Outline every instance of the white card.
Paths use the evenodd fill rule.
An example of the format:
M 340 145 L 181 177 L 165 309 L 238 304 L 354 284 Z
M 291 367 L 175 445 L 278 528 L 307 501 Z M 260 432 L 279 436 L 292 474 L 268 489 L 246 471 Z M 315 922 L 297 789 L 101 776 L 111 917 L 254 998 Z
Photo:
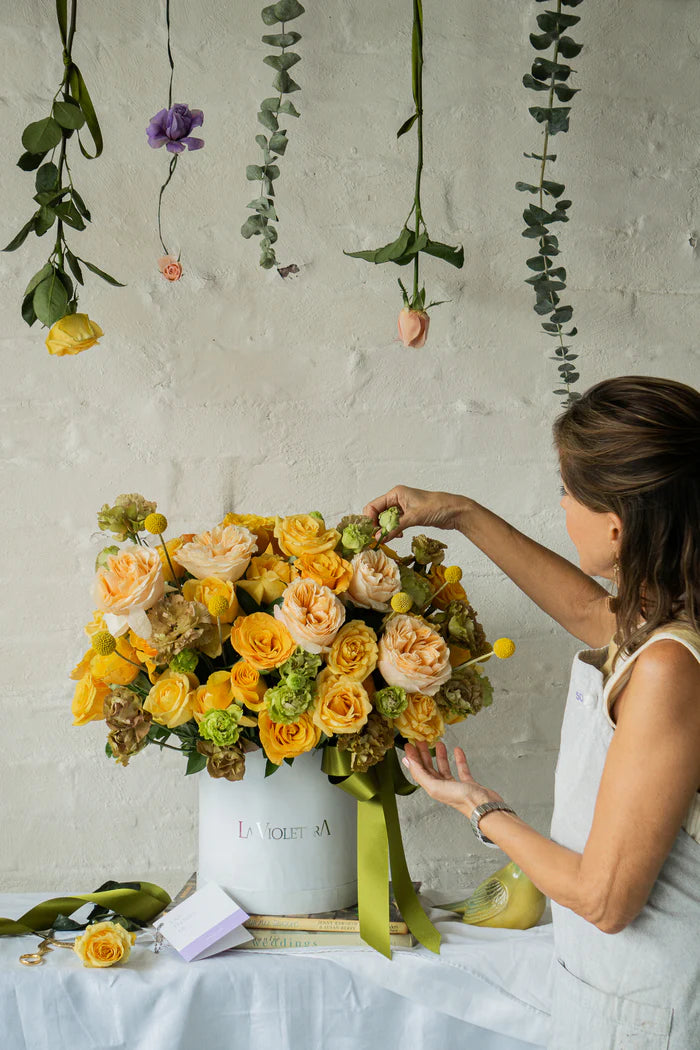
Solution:
M 242 924 L 249 916 L 222 888 L 212 882 L 202 887 L 176 907 L 164 915 L 158 924 L 158 930 L 187 962 L 205 958 L 253 939 L 252 935 Z

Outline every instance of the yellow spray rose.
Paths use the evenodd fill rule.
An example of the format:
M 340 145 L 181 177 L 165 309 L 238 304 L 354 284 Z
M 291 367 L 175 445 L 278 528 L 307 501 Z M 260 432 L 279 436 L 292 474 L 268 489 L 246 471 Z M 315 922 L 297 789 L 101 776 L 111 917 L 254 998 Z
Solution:
M 54 323 L 49 332 L 45 341 L 49 353 L 56 356 L 75 355 L 95 345 L 104 333 L 98 324 L 90 320 L 87 314 L 77 313 L 67 315 Z
M 273 722 L 266 710 L 261 710 L 258 719 L 258 725 L 262 747 L 269 760 L 278 766 L 284 759 L 296 757 L 313 749 L 320 739 L 321 731 L 312 721 L 307 712 L 302 714 L 298 721 L 289 724 Z
M 254 711 L 260 711 L 265 705 L 264 697 L 267 689 L 266 685 L 259 672 L 252 665 L 242 660 L 231 667 L 230 675 L 233 697 L 237 703 L 242 704 Z
M 126 962 L 129 957 L 131 948 L 136 939 L 136 933 L 127 931 L 124 927 L 117 923 L 108 921 L 90 924 L 84 932 L 76 938 L 73 948 L 76 953 L 82 960 L 85 967 L 97 967 L 102 968 L 111 966 L 119 962 Z
M 283 558 L 273 553 L 266 553 L 252 558 L 244 579 L 238 581 L 237 586 L 246 591 L 259 605 L 272 603 L 282 596 L 287 586 L 297 575 L 295 567 Z
M 98 654 L 91 648 L 86 652 L 81 660 L 71 673 L 70 677 L 75 680 L 79 680 L 89 671 L 94 677 L 107 685 L 129 685 L 138 675 L 140 668 L 133 665 L 139 661 L 139 655 L 124 635 L 116 639 L 117 645 L 116 650 L 110 654 L 105 656 Z
M 375 631 L 361 620 L 354 620 L 344 625 L 336 636 L 327 658 L 328 669 L 335 675 L 343 675 L 362 682 L 376 668 L 378 655 L 377 637 Z
M 444 733 L 445 725 L 443 716 L 434 699 L 430 696 L 417 693 L 408 694 L 408 705 L 398 718 L 394 720 L 393 724 L 400 734 L 410 741 L 424 741 L 431 745 L 435 743 Z
M 194 675 L 188 675 L 167 670 L 152 687 L 144 703 L 144 709 L 150 713 L 154 721 L 171 729 L 183 724 L 193 718 L 194 692 L 198 684 Z
M 230 706 L 234 698 L 230 672 L 222 670 L 211 673 L 205 685 L 200 686 L 194 690 L 192 698 L 192 715 L 199 724 L 207 711 L 213 709 L 224 710 Z
M 317 518 L 310 515 L 301 514 L 276 519 L 274 534 L 283 553 L 289 556 L 299 557 L 304 554 L 318 554 L 334 549 L 340 540 L 340 534 L 334 529 L 326 529 L 325 525 Z
M 283 664 L 296 649 L 296 644 L 286 627 L 272 616 L 261 612 L 238 618 L 233 625 L 231 632 L 231 644 L 238 654 L 258 671 L 270 670 Z
M 72 711 L 74 718 L 73 725 L 82 726 L 93 720 L 102 720 L 104 716 L 103 708 L 105 699 L 111 692 L 109 686 L 98 680 L 88 671 L 80 680 L 76 686 L 72 704 Z
M 186 580 L 182 587 L 182 593 L 186 600 L 198 602 L 208 608 L 211 599 L 219 596 L 225 598 L 228 604 L 227 611 L 218 616 L 222 623 L 233 623 L 240 611 L 234 585 L 231 581 L 211 576 L 200 580 L 192 579 Z
M 258 551 L 262 553 L 266 551 L 273 535 L 275 523 L 275 518 L 255 515 L 228 513 L 220 524 L 224 526 L 234 524 L 247 529 L 256 536 Z
M 440 592 L 433 600 L 433 604 L 440 609 L 446 609 L 450 602 L 457 600 L 463 600 L 467 597 L 466 592 L 460 582 L 447 583 Z M 435 590 L 442 587 L 445 582 L 445 566 L 441 565 L 433 565 L 432 569 L 428 576 L 430 582 Z
M 176 581 L 184 576 L 186 572 L 185 568 L 177 561 L 177 552 L 184 544 L 192 541 L 195 534 L 186 534 L 170 539 L 165 543 Z M 162 544 L 158 544 L 157 549 L 161 562 L 166 582 L 172 583 L 173 579 L 171 569 L 164 552 Z
M 313 723 L 328 736 L 340 733 L 356 733 L 365 725 L 372 707 L 367 691 L 359 681 L 345 676 L 336 676 L 327 668 L 316 679 L 317 690 L 312 713 Z
M 303 578 L 309 578 L 321 585 L 326 586 L 336 594 L 347 590 L 352 579 L 353 571 L 349 562 L 344 559 L 334 551 L 313 554 L 303 553 L 295 563 L 295 568 Z

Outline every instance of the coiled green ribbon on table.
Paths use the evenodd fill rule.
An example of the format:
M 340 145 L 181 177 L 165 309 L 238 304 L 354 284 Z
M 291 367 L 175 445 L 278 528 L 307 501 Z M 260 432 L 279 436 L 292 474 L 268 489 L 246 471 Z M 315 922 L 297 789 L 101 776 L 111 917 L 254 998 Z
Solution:
M 24 935 L 53 929 L 58 916 L 69 916 L 89 902 L 123 917 L 145 924 L 152 921 L 170 903 L 171 897 L 160 886 L 147 882 L 117 883 L 115 888 L 72 896 L 52 898 L 35 906 L 17 919 L 0 918 L 0 936 Z
M 366 772 L 352 772 L 349 753 L 327 746 L 323 751 L 322 768 L 331 781 L 358 801 L 358 904 L 361 938 L 386 957 L 391 958 L 389 923 L 389 861 L 394 897 L 402 916 L 412 933 L 422 945 L 435 953 L 439 953 L 441 936 L 424 911 L 415 893 L 405 858 L 395 795 L 408 795 L 417 789 L 403 776 L 394 747 L 390 749 L 382 760 Z

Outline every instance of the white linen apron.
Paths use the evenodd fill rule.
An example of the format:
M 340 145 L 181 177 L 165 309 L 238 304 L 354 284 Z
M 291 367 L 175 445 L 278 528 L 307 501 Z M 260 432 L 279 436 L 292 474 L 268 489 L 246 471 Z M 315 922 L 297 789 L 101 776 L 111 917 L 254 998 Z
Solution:
M 700 1050 L 700 844 L 682 827 L 640 914 L 621 932 L 608 935 L 567 908 L 551 902 L 556 960 L 549 1050 Z M 581 650 L 574 659 L 562 729 L 560 750 L 555 777 L 555 801 L 550 836 L 552 840 L 582 854 L 590 831 L 602 770 L 615 728 L 608 715 L 602 668 L 609 650 Z M 688 645 L 699 660 L 700 652 Z

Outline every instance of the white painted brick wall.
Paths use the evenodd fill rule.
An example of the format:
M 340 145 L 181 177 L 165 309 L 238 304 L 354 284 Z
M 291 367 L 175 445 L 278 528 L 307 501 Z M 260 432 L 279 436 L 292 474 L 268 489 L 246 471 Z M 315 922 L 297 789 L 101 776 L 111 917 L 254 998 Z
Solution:
M 412 200 L 414 146 L 411 135 L 396 143 L 395 130 L 410 111 L 409 4 L 333 0 L 307 7 L 298 78 L 303 87 L 278 188 L 281 261 L 301 264 L 301 276 L 285 282 L 256 268 L 257 251 L 238 235 L 250 194 L 244 164 L 256 161 L 256 105 L 269 89 L 257 4 L 174 2 L 175 98 L 205 109 L 204 151 L 183 157 L 163 205 L 167 239 L 182 249 L 186 277 L 171 287 L 157 273 L 156 201 L 167 160 L 145 144 L 144 125 L 167 98 L 166 40 L 154 6 L 126 0 L 118 5 L 82 5 L 75 54 L 95 100 L 105 133 L 105 155 L 97 162 L 74 161 L 75 180 L 93 212 L 94 226 L 76 237 L 81 253 L 129 283 L 121 292 L 92 279 L 80 303 L 106 330 L 102 345 L 76 358 L 52 359 L 19 317 L 20 291 L 48 252 L 48 237 L 0 259 L 3 536 L 0 723 L 1 889 L 88 889 L 106 877 L 148 877 L 174 890 L 195 865 L 195 782 L 183 779 L 176 755 L 145 753 L 125 771 L 105 761 L 102 726 L 71 727 L 69 671 L 82 652 L 81 628 L 91 613 L 89 586 L 93 558 L 105 538 L 94 527 L 96 509 L 119 492 L 135 490 L 157 499 L 176 531 L 206 527 L 228 510 L 288 513 L 313 507 L 333 516 L 352 511 L 397 481 L 469 493 L 541 541 L 572 557 L 561 514 L 550 426 L 557 409 L 552 370 L 523 279 L 528 246 L 520 236 L 523 199 L 512 186 L 531 172 L 521 153 L 540 144 L 520 82 L 533 57 L 526 39 L 541 6 L 519 0 L 446 0 L 425 10 L 426 216 L 433 236 L 465 243 L 465 267 L 458 272 L 432 259 L 423 266 L 430 296 L 452 301 L 434 312 L 428 349 L 407 352 L 393 339 L 399 302 L 395 270 L 346 259 L 341 252 L 380 243 L 396 233 Z M 584 41 L 569 136 L 558 136 L 556 173 L 573 199 L 572 221 L 562 234 L 579 337 L 583 384 L 631 370 L 698 383 L 698 252 L 688 242 L 698 231 L 700 17 L 696 0 L 640 0 L 634 5 L 588 1 L 575 35 Z M 465 569 L 468 589 L 491 637 L 509 633 L 519 642 L 516 659 L 492 669 L 496 698 L 492 709 L 450 731 L 450 740 L 464 745 L 479 778 L 502 793 L 542 832 L 548 828 L 558 736 L 570 659 L 576 646 L 461 537 L 450 548 Z M 22 0 L 2 9 L 0 115 L 3 131 L 1 232 L 5 244 L 29 215 L 32 179 L 14 167 L 23 125 L 42 116 L 62 69 L 50 0 Z M 477 848 L 463 818 L 423 797 L 400 801 L 411 871 L 445 895 L 462 892 L 497 864 L 499 856 Z

